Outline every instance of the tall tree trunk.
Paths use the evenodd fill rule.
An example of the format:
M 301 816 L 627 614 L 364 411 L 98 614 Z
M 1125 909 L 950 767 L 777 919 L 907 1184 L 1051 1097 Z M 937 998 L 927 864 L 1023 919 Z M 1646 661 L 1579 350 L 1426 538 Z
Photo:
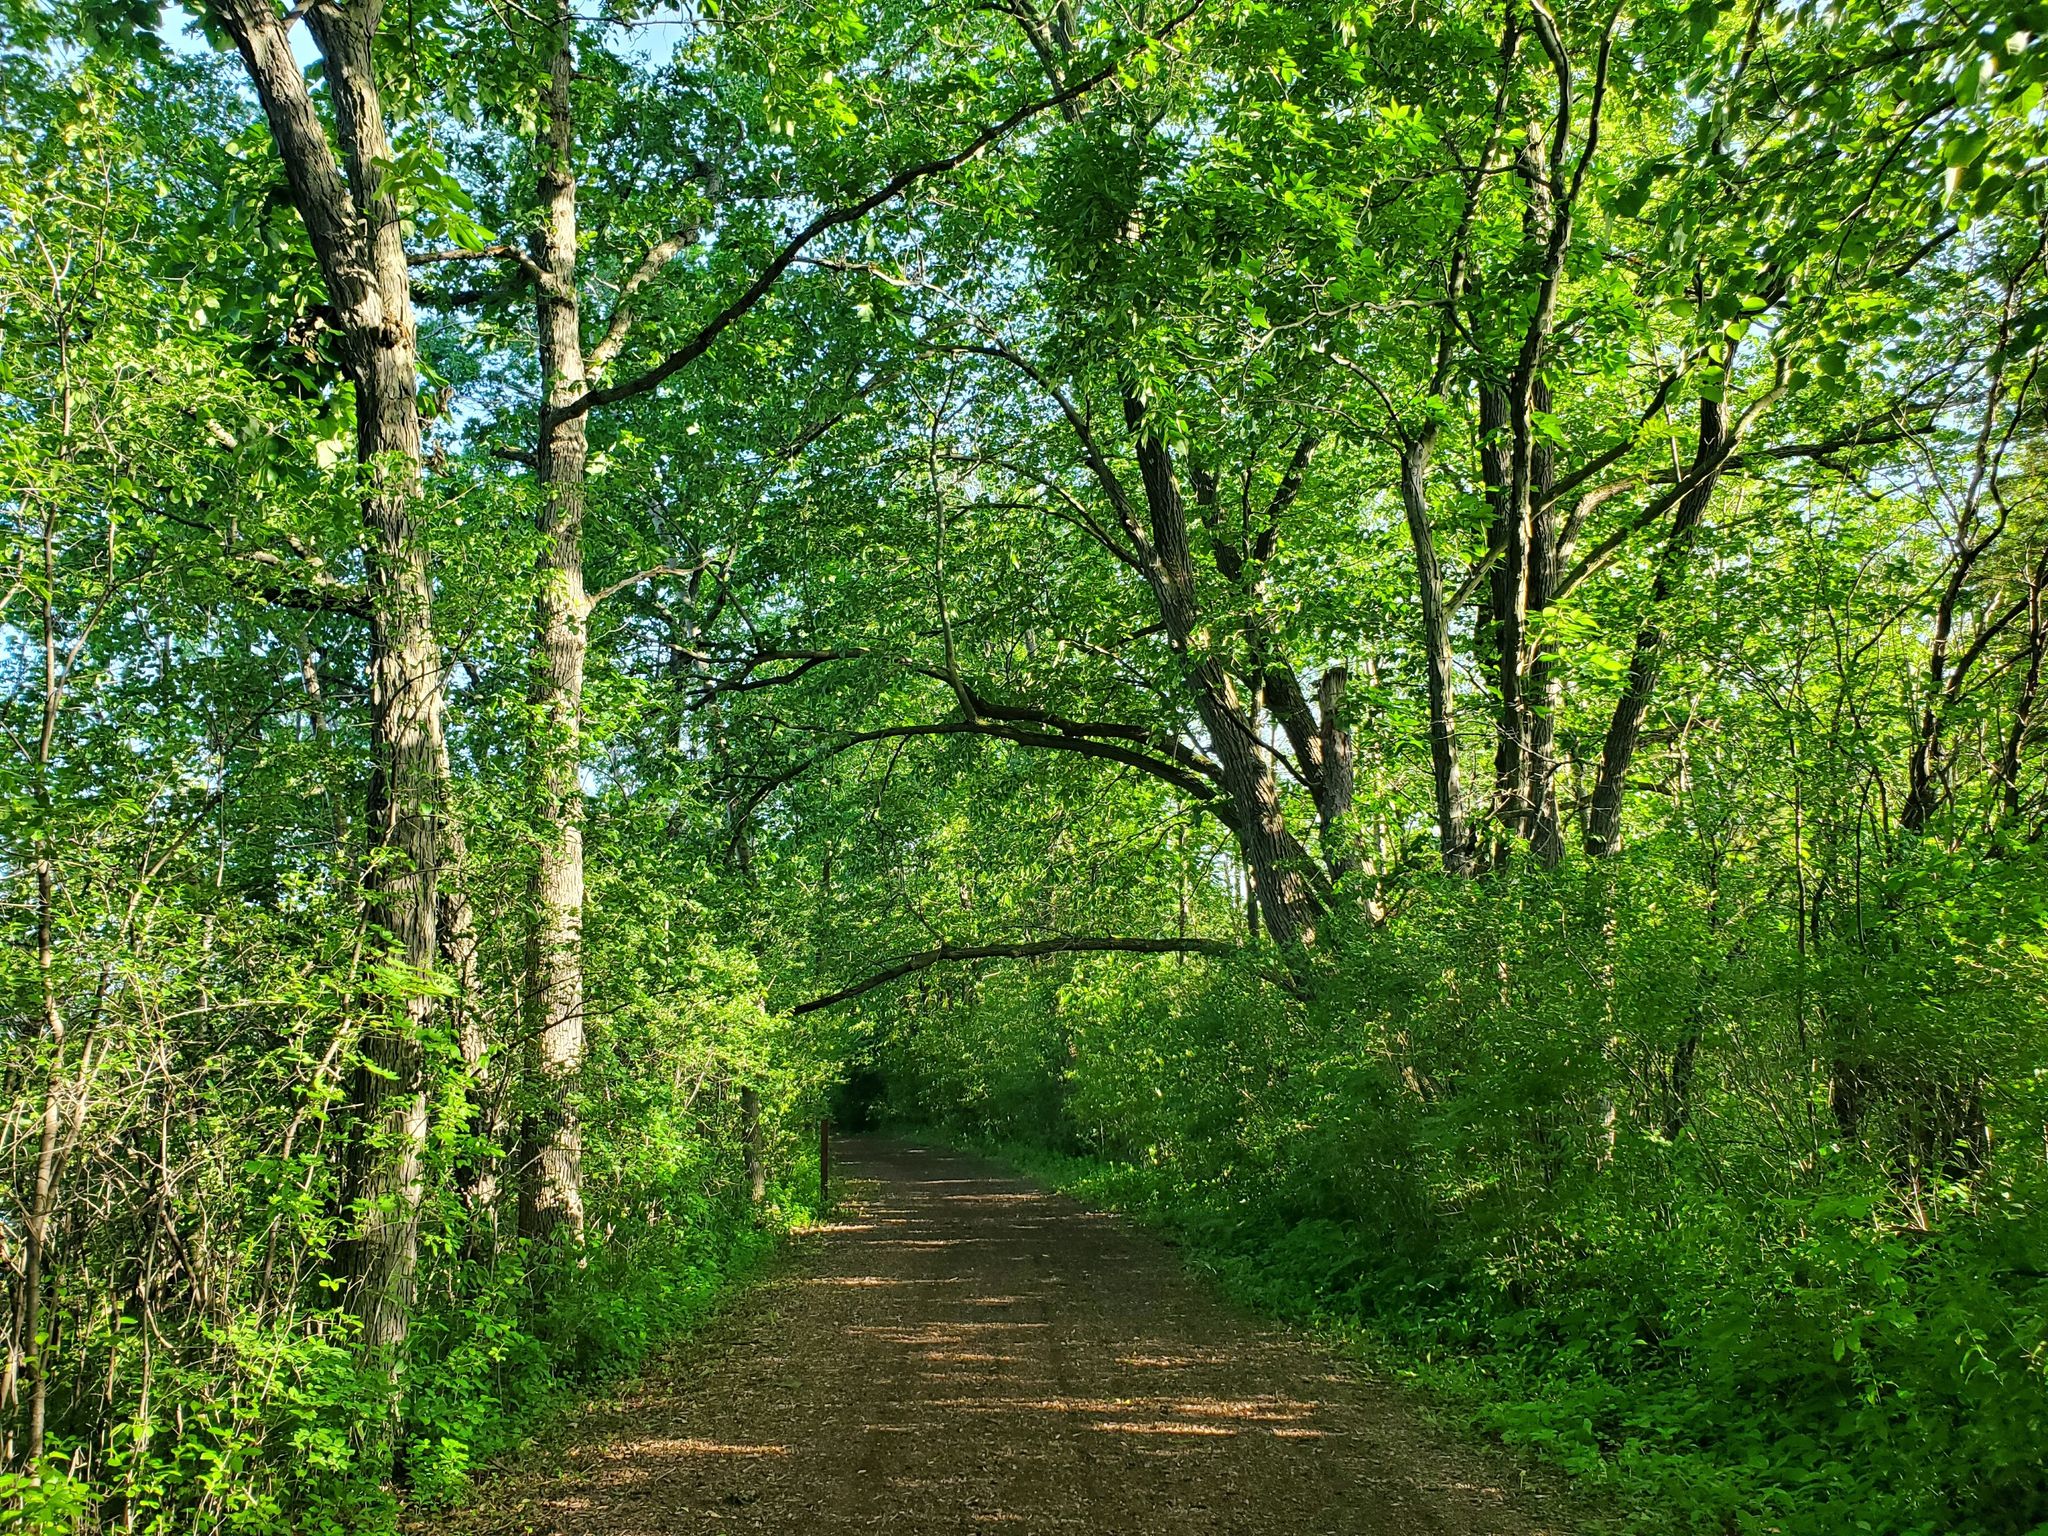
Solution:
M 1490 542 L 1502 551 L 1490 575 L 1489 617 L 1496 691 L 1494 815 L 1501 847 L 1523 832 L 1527 793 L 1525 740 L 1527 724 L 1523 690 L 1528 603 L 1529 507 L 1519 463 L 1522 447 L 1516 437 L 1513 388 L 1480 387 L 1480 422 L 1482 434 L 1506 441 L 1481 453 L 1482 467 L 1488 471 L 1488 495 L 1495 503 L 1494 531 Z
M 1355 743 L 1352 731 L 1341 723 L 1348 673 L 1342 665 L 1326 669 L 1318 683 L 1318 707 L 1321 748 L 1322 791 L 1318 803 L 1322 848 L 1325 864 L 1336 881 L 1361 868 L 1358 833 L 1352 822 L 1355 802 Z
M 1618 852 L 1622 842 L 1621 818 L 1628 773 L 1653 701 L 1668 636 L 1662 624 L 1663 608 L 1685 581 L 1696 534 L 1711 501 L 1729 446 L 1728 422 L 1721 400 L 1701 398 L 1698 437 L 1691 471 L 1692 487 L 1678 502 L 1673 524 L 1654 578 L 1648 611 L 1638 631 L 1627 676 L 1606 734 L 1585 837 L 1586 852 L 1593 857 L 1608 857 Z M 1725 389 L 1727 370 L 1721 374 Z
M 1925 698 L 1909 766 L 1909 792 L 1901 808 L 1900 825 L 1908 834 L 1924 831 L 1947 792 L 1947 754 L 1944 739 L 1948 717 L 1959 701 L 1969 674 L 1991 638 L 2006 623 L 2006 618 L 1983 618 L 1972 641 L 1955 654 L 1957 614 L 1976 565 L 2000 533 L 1997 527 L 1973 538 L 1974 507 L 1959 530 L 1957 555 L 1938 601 L 1930 643 Z M 2033 701 L 2026 699 L 2026 708 L 2030 714 Z M 2029 607 L 2037 602 L 2030 594 Z
M 55 612 L 56 573 L 53 510 L 45 510 L 42 536 L 44 587 L 41 599 L 44 694 L 35 787 L 36 810 L 41 824 L 36 859 L 36 953 L 41 1031 L 50 1053 L 23 1237 L 20 1326 L 12 1342 L 30 1383 L 23 1463 L 33 1469 L 45 1451 L 49 1363 L 42 1316 L 43 1277 L 57 1190 L 57 1153 L 66 1065 L 66 1035 L 55 970 L 55 855 L 52 843 L 53 800 L 49 784 L 58 715 L 63 693 Z M 11 1349 L 0 1407 L 11 1407 L 18 1381 L 16 1356 Z
M 1192 669 L 1198 710 L 1214 746 L 1224 788 L 1240 818 L 1238 836 L 1266 932 L 1285 949 L 1302 948 L 1313 941 L 1317 909 L 1305 875 L 1307 855 L 1287 827 L 1272 769 L 1260 748 L 1233 679 L 1217 659 L 1210 657 L 1196 661 Z
M 1561 218 L 1552 198 L 1553 174 L 1550 151 L 1539 124 L 1530 122 L 1516 170 L 1527 192 L 1522 262 L 1537 280 L 1537 297 L 1506 396 L 1509 456 L 1502 514 L 1505 537 L 1495 618 L 1499 643 L 1500 721 L 1497 755 L 1498 805 L 1509 836 L 1529 836 L 1534 823 L 1529 742 L 1533 713 L 1528 699 L 1529 631 L 1534 570 L 1536 501 L 1548 488 L 1552 458 L 1536 417 L 1550 408 L 1550 392 L 1540 375 L 1554 313 L 1557 277 L 1571 223 L 1568 203 Z M 1569 125 L 1569 97 L 1561 81 L 1558 111 Z
M 585 415 L 559 411 L 586 389 L 577 288 L 577 212 L 571 89 L 574 76 L 573 21 L 564 9 L 557 16 L 545 120 L 540 189 L 544 220 L 535 237 L 537 323 L 544 390 L 538 458 L 541 547 L 533 688 L 535 811 L 541 842 L 531 885 L 526 1005 L 529 1057 L 522 1139 L 521 1235 L 533 1239 L 582 1236 L 581 1143 L 573 1096 L 585 1049 L 581 939 L 584 887 L 580 732 L 588 617 L 581 540 L 588 447 Z
M 365 1350 L 396 1368 L 413 1306 L 427 1109 L 420 1041 L 433 1016 L 432 989 L 414 979 L 433 971 L 437 956 L 438 825 L 445 796 L 441 664 L 432 629 L 430 577 L 418 509 L 421 439 L 416 393 L 417 344 L 400 215 L 386 180 L 392 160 L 374 76 L 373 45 L 382 9 L 378 0 L 343 7 L 320 0 L 304 14 L 321 56 L 341 158 L 338 163 L 279 14 L 266 0 L 213 0 L 215 14 L 233 37 L 263 108 L 334 310 L 355 399 L 370 629 L 370 722 L 373 765 L 367 796 L 367 917 L 401 976 L 397 1005 L 378 1005 L 362 1043 L 343 1191 L 356 1226 L 343 1248 L 343 1269 Z
M 1308 856 L 1286 825 L 1276 780 L 1235 683 L 1213 651 L 1214 637 L 1201 632 L 1184 501 L 1167 443 L 1146 425 L 1143 402 L 1128 389 L 1122 397 L 1126 424 L 1134 436 L 1153 533 L 1143 566 L 1171 644 L 1186 662 L 1199 714 L 1213 747 L 1224 789 L 1238 818 L 1237 834 L 1255 901 L 1270 936 L 1285 950 L 1300 950 L 1313 942 L 1318 903 L 1306 876 Z M 1049 19 L 1029 4 L 1014 12 L 1055 88 L 1064 89 L 1064 63 L 1073 55 L 1075 39 L 1070 8 L 1056 5 Z M 1067 100 L 1058 110 L 1069 123 L 1079 119 L 1080 103 Z
M 764 1155 L 760 1097 L 757 1089 L 751 1086 L 741 1088 L 740 1097 L 743 1151 L 750 1204 L 758 1209 L 765 1203 L 766 1185 L 766 1168 Z
M 1481 472 L 1495 516 L 1489 546 L 1499 552 L 1491 576 L 1486 628 L 1491 638 L 1496 686 L 1495 817 L 1500 830 L 1500 855 L 1515 838 L 1527 838 L 1547 865 L 1561 855 L 1555 823 L 1549 690 L 1557 683 L 1549 659 L 1531 639 L 1531 621 L 1548 603 L 1555 580 L 1555 518 L 1547 504 L 1553 473 L 1553 456 L 1539 419 L 1551 409 L 1551 393 L 1541 374 L 1554 307 L 1555 281 L 1571 219 L 1559 219 L 1551 189 L 1550 153 L 1539 126 L 1531 122 L 1515 166 L 1526 191 L 1521 264 L 1537 286 L 1538 302 L 1522 338 L 1517 360 L 1505 382 L 1482 381 L 1478 389 Z
M 1540 864 L 1553 869 L 1562 859 L 1564 850 L 1556 796 L 1556 716 L 1562 698 L 1562 682 L 1553 648 L 1536 632 L 1554 596 L 1559 575 L 1559 530 L 1554 507 L 1550 503 L 1555 458 L 1547 442 L 1534 447 L 1533 490 L 1528 542 L 1526 605 L 1529 634 L 1525 676 L 1520 694 L 1522 709 L 1522 830 Z M 1538 381 L 1535 397 L 1537 411 L 1550 410 L 1550 389 Z
M 1487 552 L 1494 558 L 1473 630 L 1480 667 L 1492 675 L 1495 695 L 1493 815 L 1502 841 L 1513 835 L 1521 796 L 1520 771 L 1523 721 L 1520 707 L 1521 649 L 1508 638 L 1521 630 L 1526 599 L 1526 522 L 1512 515 L 1511 464 L 1513 450 L 1511 383 L 1482 378 L 1476 388 L 1479 466 L 1484 494 L 1491 513 Z
M 1943 741 L 1948 715 L 1958 702 L 1967 676 L 1996 627 L 1988 617 L 1981 622 L 1976 639 L 1959 658 L 1952 656 L 1959 607 L 1979 562 L 2001 536 L 2006 520 L 2003 513 L 1984 528 L 1981 505 L 1987 490 L 1997 498 L 2000 464 L 2012 438 L 2013 426 L 1999 433 L 2005 397 L 2005 373 L 1996 369 L 1989 375 L 1973 451 L 1971 472 L 1953 532 L 1953 560 L 1938 603 L 1929 648 L 1925 698 L 1909 766 L 1909 788 L 1899 816 L 1902 829 L 1914 835 L 1925 829 L 1946 792 L 1946 752 Z M 1998 335 L 1998 352 L 2003 353 L 2011 346 L 2019 291 L 2016 281 L 2007 281 Z M 2048 250 L 2048 230 L 2044 230 L 2029 265 Z
M 40 1035 L 50 1051 L 28 1198 L 19 1203 L 24 1212 L 20 1286 L 4 1373 L 0 1373 L 0 1412 L 8 1415 L 0 1467 L 14 1464 L 13 1408 L 17 1407 L 22 1370 L 28 1373 L 29 1389 L 22 1464 L 32 1470 L 45 1454 L 49 1361 L 42 1307 L 42 1290 L 59 1181 L 61 1104 L 66 1084 L 67 1036 L 56 968 L 57 852 L 54 822 L 55 802 L 51 780 L 68 676 L 59 636 L 56 507 L 44 502 L 39 540 L 41 553 L 40 640 L 43 684 L 32 793 L 37 829 L 35 844 L 35 946 Z M 69 457 L 73 405 L 68 374 L 68 339 L 59 337 L 67 362 L 60 388 L 60 437 L 63 457 Z
M 1134 434 L 1151 527 L 1145 572 L 1170 641 L 1185 662 L 1187 678 L 1219 768 L 1221 781 L 1238 817 L 1237 833 L 1267 932 L 1282 949 L 1299 950 L 1313 942 L 1318 905 L 1307 878 L 1308 856 L 1286 825 L 1275 776 L 1248 709 L 1201 618 L 1196 592 L 1185 505 L 1170 451 L 1145 420 L 1143 404 L 1128 394 L 1125 399 L 1126 422 Z
M 1960 552 L 1939 599 L 1929 649 L 1927 692 L 1908 765 L 1908 793 L 1900 808 L 1900 828 L 1914 835 L 1926 829 L 1942 797 L 1945 768 L 1944 736 L 1948 670 L 1955 633 L 1956 611 L 1978 551 L 1966 545 Z
M 1211 536 L 1211 554 L 1219 574 L 1237 590 L 1243 642 L 1250 662 L 1245 675 L 1255 694 L 1245 713 L 1246 724 L 1256 739 L 1263 708 L 1286 737 L 1298 777 L 1316 806 L 1325 868 L 1333 881 L 1359 866 L 1354 837 L 1348 825 L 1355 794 L 1354 748 L 1351 733 L 1337 722 L 1347 675 L 1342 667 L 1328 669 L 1318 685 L 1318 703 L 1311 705 L 1294 665 L 1270 622 L 1270 564 L 1279 542 L 1279 516 L 1296 500 L 1320 436 L 1304 434 L 1266 512 L 1266 529 L 1246 545 L 1232 539 L 1219 514 L 1216 477 L 1189 466 L 1198 504 Z
M 1554 713 L 1561 688 L 1553 654 L 1532 633 L 1535 621 L 1551 601 L 1557 578 L 1557 522 L 1548 500 L 1553 474 L 1554 453 L 1533 426 L 1534 415 L 1550 411 L 1550 389 L 1539 379 L 1531 383 L 1527 411 L 1518 409 L 1513 388 L 1481 383 L 1478 391 L 1481 475 L 1495 512 L 1489 547 L 1498 550 L 1478 628 L 1495 680 L 1495 813 L 1503 838 L 1525 837 L 1546 865 L 1555 865 L 1563 853 L 1555 805 Z
M 2048 654 L 2048 565 L 2048 545 L 2044 547 L 2030 575 L 2027 596 L 2028 632 L 2025 669 L 1999 764 L 2000 800 L 1998 817 L 2007 827 L 2016 823 L 2021 813 L 2020 779 L 2024 751 L 2038 703 L 2044 659 Z
M 1446 597 L 1427 498 L 1429 463 L 1435 440 L 1435 427 L 1427 427 L 1402 450 L 1400 465 L 1401 496 L 1415 558 L 1425 654 L 1432 775 L 1440 853 L 1445 870 L 1452 873 L 1470 873 L 1474 853 L 1463 810 L 1455 730 L 1455 674 Z
M 437 908 L 438 944 L 452 989 L 449 1022 L 464 1072 L 469 1150 L 456 1162 L 455 1177 L 471 1222 L 467 1248 L 472 1257 L 488 1258 L 497 1252 L 503 1159 L 506 1149 L 505 1077 L 482 1006 L 479 937 L 468 885 L 469 856 L 459 823 L 451 818 L 442 828 L 442 879 Z M 444 782 L 452 782 L 444 741 L 441 770 Z

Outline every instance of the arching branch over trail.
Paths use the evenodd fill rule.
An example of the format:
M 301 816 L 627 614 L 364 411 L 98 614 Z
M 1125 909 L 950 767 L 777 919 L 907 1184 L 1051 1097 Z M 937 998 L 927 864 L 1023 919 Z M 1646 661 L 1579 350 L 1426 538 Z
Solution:
M 849 1001 L 903 977 L 949 961 L 1032 958 L 1059 953 L 1127 952 L 1144 954 L 1189 953 L 1218 955 L 1236 953 L 1240 946 L 1228 940 L 1191 938 L 1134 938 L 1076 936 L 1046 940 L 984 945 L 947 945 L 908 956 L 850 986 L 796 1005 L 789 1011 L 798 1016 Z
M 824 762 L 863 745 L 882 740 L 955 735 L 979 735 L 1003 739 L 1020 745 L 1067 752 L 1115 762 L 1138 769 L 1173 786 L 1234 831 L 1237 823 L 1233 808 L 1206 776 L 1215 771 L 1205 758 L 1178 744 L 1161 748 L 1178 752 L 1179 761 L 1167 760 L 1097 736 L 1127 729 L 1112 725 L 1095 726 L 1044 716 L 1059 725 L 1056 731 L 1028 731 L 995 718 L 958 719 L 926 724 L 901 725 L 854 732 L 759 786 L 746 802 L 741 816 L 750 816 L 771 794 Z M 1024 716 L 1024 711 L 1010 710 L 1011 716 Z

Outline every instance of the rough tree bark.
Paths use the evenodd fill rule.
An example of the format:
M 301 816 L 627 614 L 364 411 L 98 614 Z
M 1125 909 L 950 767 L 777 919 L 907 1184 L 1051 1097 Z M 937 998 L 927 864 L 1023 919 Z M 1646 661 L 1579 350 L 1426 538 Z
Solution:
M 344 1189 L 356 1225 L 342 1252 L 344 1273 L 366 1351 L 393 1360 L 409 1329 L 416 1269 L 422 1156 L 427 1120 L 420 1038 L 433 1016 L 431 990 L 410 980 L 433 970 L 438 946 L 439 821 L 445 796 L 441 666 L 432 631 L 430 582 L 418 508 L 421 432 L 417 403 L 417 342 L 399 213 L 386 179 L 392 159 L 374 73 L 373 44 L 382 11 L 378 0 L 343 7 L 319 0 L 303 13 L 321 55 L 341 155 L 338 161 L 287 36 L 286 20 L 268 0 L 212 0 L 214 14 L 233 38 L 262 106 L 328 294 L 355 398 L 370 629 L 370 718 L 373 765 L 367 796 L 367 917 L 399 972 L 400 1003 L 375 1011 L 361 1047 Z
M 1318 683 L 1318 707 L 1320 718 L 1322 792 L 1318 800 L 1321 841 L 1325 864 L 1336 881 L 1358 870 L 1362 865 L 1356 828 L 1352 824 L 1355 799 L 1355 742 L 1352 730 L 1342 723 L 1348 671 L 1337 665 L 1324 671 Z
M 1226 526 L 1216 475 L 1193 463 L 1188 468 L 1218 573 L 1237 590 L 1241 633 L 1250 664 L 1244 674 L 1255 695 L 1246 720 L 1255 730 L 1260 703 L 1285 734 L 1299 778 L 1316 807 L 1325 869 L 1333 882 L 1360 865 L 1356 842 L 1343 827 L 1352 810 L 1356 787 L 1352 734 L 1337 721 L 1347 675 L 1341 665 L 1324 672 L 1313 705 L 1271 621 L 1270 567 L 1279 547 L 1281 518 L 1299 497 L 1320 435 L 1311 430 L 1300 437 L 1255 533 L 1249 526 L 1234 531 Z
M 1522 655 L 1513 637 L 1519 634 L 1526 608 L 1526 520 L 1511 515 L 1511 384 L 1482 375 L 1475 388 L 1480 478 L 1491 514 L 1487 552 L 1493 560 L 1474 620 L 1474 644 L 1481 670 L 1492 674 L 1495 693 L 1494 818 L 1504 830 L 1514 826 L 1521 798 L 1519 774 L 1522 723 L 1519 702 Z
M 1556 793 L 1556 716 L 1562 702 L 1562 682 L 1554 649 L 1538 635 L 1532 635 L 1523 690 L 1524 832 L 1540 865 L 1554 869 L 1563 859 L 1564 845 Z M 1542 616 L 1554 599 L 1559 575 L 1559 527 L 1551 497 L 1553 457 L 1547 445 L 1539 450 L 1527 565 L 1527 613 L 1533 631 L 1540 626 Z M 1549 389 L 1539 386 L 1538 409 L 1549 410 Z
M 1299 949 L 1313 943 L 1318 904 L 1306 875 L 1308 856 L 1287 827 L 1274 774 L 1236 682 L 1215 651 L 1214 637 L 1203 623 L 1196 592 L 1185 505 L 1171 451 L 1147 422 L 1142 403 L 1127 393 L 1124 400 L 1126 423 L 1134 436 L 1151 528 L 1142 566 L 1171 645 L 1185 666 L 1186 676 L 1221 773 L 1221 782 L 1238 816 L 1237 836 L 1247 863 L 1267 931 L 1283 949 Z
M 588 450 L 585 414 L 561 411 L 587 388 L 577 285 L 577 211 L 571 88 L 574 77 L 573 24 L 565 9 L 557 14 L 544 115 L 539 186 L 543 222 L 533 238 L 537 321 L 543 388 L 537 466 L 541 546 L 532 691 L 534 803 L 540 847 L 530 885 L 525 1021 L 528 1056 L 522 1123 L 520 1234 L 529 1239 L 582 1236 L 581 1137 L 572 1099 L 585 1048 L 581 939 L 584 885 L 580 734 L 588 616 L 582 557 L 582 527 Z
M 1558 286 L 1572 225 L 1572 202 L 1554 207 L 1554 168 L 1568 139 L 1572 106 L 1568 72 L 1559 62 L 1555 151 L 1547 149 L 1538 125 L 1531 123 L 1515 168 L 1529 195 L 1524 218 L 1524 256 L 1538 280 L 1536 301 L 1505 396 L 1509 454 L 1501 510 L 1505 547 L 1498 574 L 1495 617 L 1499 644 L 1499 729 L 1497 739 L 1497 812 L 1509 835 L 1527 835 L 1531 822 L 1528 743 L 1531 712 L 1525 695 L 1535 499 L 1548 477 L 1551 456 L 1540 435 L 1536 417 L 1549 406 L 1549 393 L 1541 374 L 1555 312 Z

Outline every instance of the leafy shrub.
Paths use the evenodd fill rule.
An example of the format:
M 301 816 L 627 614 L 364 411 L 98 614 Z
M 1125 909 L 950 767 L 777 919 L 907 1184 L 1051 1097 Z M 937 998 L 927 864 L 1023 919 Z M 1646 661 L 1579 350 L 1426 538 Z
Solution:
M 989 984 L 978 1007 L 893 1039 L 886 1061 L 900 1112 L 920 1113 L 953 1133 L 1008 1144 L 1062 1188 L 1164 1224 L 1229 1286 L 1267 1310 L 1344 1331 L 1390 1367 L 1417 1376 L 1505 1439 L 1639 1500 L 1645 1529 L 1831 1536 L 1870 1531 L 2020 1536 L 2048 1524 L 2048 1177 L 2043 1177 L 2039 946 L 2012 938 L 2038 920 L 2038 866 L 1978 872 L 1966 895 L 1947 901 L 1951 878 L 1905 883 L 1869 953 L 1806 962 L 1768 909 L 1645 855 L 1587 874 L 1423 883 L 1298 1004 L 1223 966 L 1077 964 L 1064 974 Z M 1908 1095 L 1958 1062 L 1985 1063 L 1991 1159 L 1964 1177 L 1947 1177 L 1911 1138 Z M 1011 1058 L 1062 1061 L 1061 1121 L 1040 1134 L 977 1062 L 998 1031 Z M 1876 1094 L 1852 1133 L 1829 1104 L 1828 1042 L 1852 1035 Z

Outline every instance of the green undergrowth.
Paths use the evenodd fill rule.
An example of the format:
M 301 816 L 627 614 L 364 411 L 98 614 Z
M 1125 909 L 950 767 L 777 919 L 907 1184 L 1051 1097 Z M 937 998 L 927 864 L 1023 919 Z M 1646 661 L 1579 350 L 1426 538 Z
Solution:
M 414 1516 L 459 1505 L 473 1494 L 472 1474 L 531 1443 L 566 1414 L 701 1329 L 781 1250 L 791 1230 L 812 1218 L 808 1206 L 778 1202 L 760 1219 L 734 1201 L 712 1203 L 685 1222 L 653 1228 L 621 1241 L 617 1233 L 593 1245 L 582 1264 L 559 1275 L 544 1312 L 521 1321 L 511 1285 L 502 1310 L 485 1303 L 430 1320 L 416 1362 L 415 1392 L 409 1412 L 407 1508 Z M 362 1528 L 344 1523 L 327 1527 L 336 1536 Z
M 1172 1169 L 997 1139 L 977 1144 L 1063 1194 L 1138 1219 L 1178 1245 L 1189 1264 L 1242 1304 L 1332 1338 L 1375 1370 L 1422 1387 L 1438 1411 L 1554 1465 L 1622 1511 L 1616 1518 L 1631 1532 L 1705 1531 L 1780 1536 L 2039 1536 L 2048 1531 L 2039 1435 L 2048 1407 L 2039 1392 L 2044 1287 L 2024 1224 L 1988 1219 L 1938 1247 L 1885 1236 L 1840 1198 L 1787 1207 L 1760 1233 L 1755 1212 L 1695 1212 L 1695 1223 L 1659 1242 L 1619 1211 L 1608 1229 L 1557 1233 L 1551 1260 L 1570 1273 L 1540 1297 L 1521 1294 L 1452 1251 L 1404 1251 L 1358 1223 L 1286 1216 L 1280 1209 L 1180 1178 Z M 1719 1245 L 1702 1235 L 1717 1224 L 1730 1240 Z
M 990 975 L 895 1030 L 874 1054 L 880 1111 L 970 1142 L 1010 1147 L 1055 1187 L 1150 1220 L 1260 1310 L 1343 1334 L 1387 1372 L 1423 1383 L 1441 1403 L 1608 1495 L 1658 1536 L 2044 1536 L 2048 1527 L 2048 1081 L 2039 1037 L 2048 982 L 2048 865 L 2035 856 L 1963 867 L 1938 848 L 1886 876 L 1862 930 L 1830 935 L 1824 952 L 1775 915 L 1773 890 L 1695 867 L 1698 849 L 1674 842 L 1592 870 L 1506 870 L 1488 882 L 1419 879 L 1380 925 L 1338 938 L 1305 996 L 1277 988 L 1255 964 L 1081 960 L 1034 974 Z
M 798 1172 L 759 1215 L 729 1189 L 647 1205 L 632 1228 L 598 1222 L 580 1252 L 542 1269 L 520 1245 L 486 1263 L 446 1254 L 426 1276 L 403 1367 L 404 1411 L 394 1434 L 381 1426 L 386 1387 L 359 1359 L 344 1315 L 241 1323 L 223 1330 L 218 1344 L 239 1378 L 261 1387 L 242 1397 L 188 1398 L 174 1437 L 153 1435 L 108 1470 L 125 1499 L 109 1520 L 104 1492 L 70 1476 L 61 1451 L 38 1472 L 0 1475 L 0 1531 L 50 1533 L 115 1528 L 130 1510 L 136 1530 L 182 1529 L 253 1536 L 387 1536 L 400 1529 L 435 1530 L 444 1515 L 474 1495 L 479 1472 L 530 1444 L 574 1408 L 701 1328 L 780 1251 L 790 1231 L 813 1216 Z

